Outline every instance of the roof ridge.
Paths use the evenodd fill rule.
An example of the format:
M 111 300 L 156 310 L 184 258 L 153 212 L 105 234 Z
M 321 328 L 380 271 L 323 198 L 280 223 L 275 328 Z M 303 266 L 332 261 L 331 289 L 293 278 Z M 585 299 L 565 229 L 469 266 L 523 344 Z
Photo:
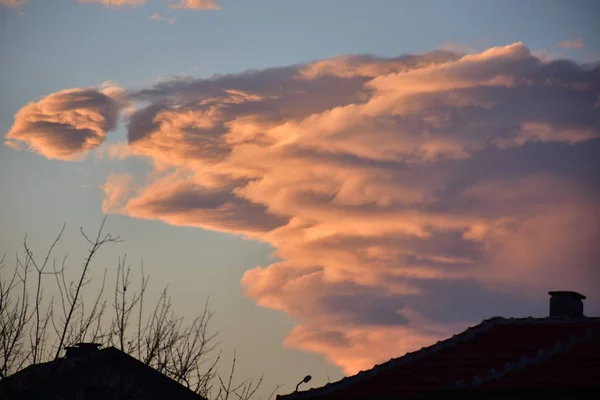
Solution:
M 404 355 L 376 365 L 370 369 L 365 371 L 361 371 L 354 375 L 349 377 L 345 377 L 338 381 L 329 383 L 322 387 L 309 389 L 305 391 L 292 393 L 277 397 L 280 398 L 299 399 L 320 394 L 328 394 L 338 390 L 346 388 L 367 378 L 371 378 L 382 372 L 397 366 L 412 363 L 428 355 L 434 354 L 441 350 L 453 347 L 471 340 L 480 333 L 486 332 L 493 327 L 514 324 L 530 323 L 532 324 L 575 323 L 583 321 L 590 322 L 590 320 L 600 322 L 600 317 L 584 317 L 575 319 L 567 317 L 549 317 L 537 318 L 533 317 L 515 318 L 507 318 L 496 316 L 484 320 L 476 326 L 469 327 L 465 330 L 446 339 L 439 341 L 434 344 L 412 352 L 408 352 Z
M 524 356 L 520 358 L 518 362 L 514 363 L 506 362 L 501 370 L 497 370 L 493 367 L 485 376 L 477 375 L 470 380 L 470 384 L 462 380 L 456 381 L 456 388 L 463 389 L 470 387 L 478 386 L 484 383 L 501 378 L 509 373 L 524 369 L 529 366 L 535 364 L 539 364 L 567 351 L 577 345 L 590 340 L 598 334 L 598 330 L 594 331 L 591 327 L 586 329 L 582 335 L 578 336 L 573 335 L 561 344 L 560 340 L 555 342 L 554 346 L 550 349 L 539 348 L 535 356 L 531 357 Z

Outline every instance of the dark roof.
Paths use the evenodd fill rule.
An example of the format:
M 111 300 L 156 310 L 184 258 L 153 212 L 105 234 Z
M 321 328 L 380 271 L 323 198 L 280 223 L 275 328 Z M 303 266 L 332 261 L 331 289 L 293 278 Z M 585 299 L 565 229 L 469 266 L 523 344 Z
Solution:
M 595 385 L 600 389 L 600 318 L 583 317 L 575 319 L 551 317 L 547 318 L 506 318 L 495 317 L 450 338 L 431 346 L 376 366 L 372 369 L 327 385 L 323 387 L 277 397 L 281 400 L 316 399 L 382 399 L 422 397 L 438 392 L 508 389 L 522 388 L 533 389 L 547 388 L 549 384 L 562 388 L 582 388 L 586 385 Z
M 136 384 L 147 384 L 155 390 L 161 393 L 160 398 L 187 399 L 192 400 L 206 400 L 205 398 L 124 352 L 114 347 L 107 347 L 86 356 L 84 360 L 73 357 L 60 358 L 49 362 L 31 365 L 16 373 L 0 381 L 0 395 L 8 392 L 12 395 L 16 394 L 20 398 L 32 395 L 31 390 L 43 391 L 47 388 L 58 387 L 63 383 L 80 381 L 82 377 L 96 373 L 106 367 L 134 373 L 141 380 L 136 380 Z
M 600 342 L 597 331 L 594 338 L 594 334 L 590 329 L 585 336 L 573 337 L 565 344 L 553 347 L 549 352 L 540 354 L 539 359 L 524 360 L 523 365 L 510 366 L 506 374 L 495 379 L 491 376 L 484 379 L 479 385 L 475 385 L 474 388 L 485 390 L 503 388 L 509 386 L 513 388 L 528 387 L 542 387 L 550 389 L 568 389 L 573 387 L 584 388 L 600 383 Z

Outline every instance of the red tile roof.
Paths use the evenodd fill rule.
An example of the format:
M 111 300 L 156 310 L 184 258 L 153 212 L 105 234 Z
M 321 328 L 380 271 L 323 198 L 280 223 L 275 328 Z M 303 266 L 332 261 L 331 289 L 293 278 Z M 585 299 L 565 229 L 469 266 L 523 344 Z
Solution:
M 534 387 L 551 389 L 588 388 L 600 386 L 600 337 L 597 332 L 588 329 L 587 334 L 579 337 L 571 337 L 568 342 L 559 346 L 555 346 L 549 351 L 540 353 L 537 358 L 530 360 L 524 360 L 524 365 L 511 366 L 505 375 L 485 380 L 472 388 L 480 390 L 490 390 L 506 388 L 527 388 Z
M 437 344 L 389 361 L 366 371 L 320 388 L 278 397 L 278 399 L 292 400 L 313 398 L 330 400 L 336 399 L 408 398 L 422 396 L 440 391 L 453 390 L 486 390 L 524 388 L 531 389 L 552 387 L 561 388 L 580 388 L 594 384 L 600 387 L 600 318 L 508 318 L 495 317 Z

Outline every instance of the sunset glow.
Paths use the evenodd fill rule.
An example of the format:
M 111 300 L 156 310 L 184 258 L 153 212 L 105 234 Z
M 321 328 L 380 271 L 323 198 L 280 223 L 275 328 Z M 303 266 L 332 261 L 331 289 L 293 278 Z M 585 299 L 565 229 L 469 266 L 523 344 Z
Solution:
M 95 173 L 94 195 L 85 208 L 127 220 L 132 227 L 144 220 L 163 222 L 176 230 L 188 227 L 222 233 L 223 247 L 231 235 L 270 247 L 272 259 L 245 265 L 235 283 L 254 307 L 277 311 L 268 318 L 289 318 L 284 338 L 274 339 L 265 352 L 293 349 L 318 356 L 348 375 L 441 340 L 494 313 L 538 310 L 518 304 L 536 304 L 549 289 L 568 289 L 587 294 L 589 310 L 599 310 L 600 244 L 600 71 L 595 63 L 572 58 L 570 52 L 600 52 L 599 43 L 582 32 L 553 42 L 557 58 L 542 57 L 535 36 L 513 40 L 495 39 L 482 46 L 477 41 L 486 33 L 473 30 L 473 51 L 463 52 L 443 46 L 418 45 L 418 52 L 389 44 L 386 57 L 376 47 L 342 55 L 349 47 L 317 52 L 300 62 L 235 63 L 235 71 L 164 76 L 136 81 L 119 76 L 114 68 L 101 78 L 63 79 L 40 92 L 28 87 L 29 100 L 2 89 L 4 142 L 2 169 L 16 175 L 21 157 L 43 168 L 84 168 Z M 62 5 L 111 18 L 127 13 L 146 29 L 181 30 L 182 40 L 193 28 L 192 18 L 224 18 L 238 6 L 234 1 L 192 0 L 153 2 L 142 0 L 78 0 Z M 14 32 L 43 2 L 2 1 Z M 197 270 L 197 260 L 177 260 L 189 270 L 185 277 L 174 276 L 170 284 L 220 273 L 209 266 Z M 295 368 L 293 359 L 283 362 L 289 384 L 310 372 Z M 17 193 L 12 191 L 1 215 L 17 212 Z M 214 27 L 214 51 L 205 57 L 219 57 L 220 31 Z M 140 50 L 152 52 L 153 44 L 140 37 Z M 67 202 L 58 217 L 69 219 Z M 18 235 L 37 226 L 18 226 Z M 77 190 L 63 194 L 76 202 Z M 126 60 L 112 59 L 128 70 Z M 1 43 L 2 49 L 14 46 L 8 40 Z M 178 15 L 169 25 L 158 23 Z M 257 58 L 264 56 L 256 43 Z M 170 252 L 168 240 L 161 251 Z

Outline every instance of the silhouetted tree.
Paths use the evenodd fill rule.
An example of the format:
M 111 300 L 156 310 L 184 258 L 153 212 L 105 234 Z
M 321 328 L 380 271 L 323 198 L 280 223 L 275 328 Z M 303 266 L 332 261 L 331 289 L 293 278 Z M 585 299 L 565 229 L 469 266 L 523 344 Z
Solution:
M 92 260 L 105 245 L 121 242 L 121 238 L 104 233 L 106 216 L 94 237 L 89 236 L 81 229 L 81 234 L 89 247 L 81 269 L 75 279 L 70 280 L 65 276 L 67 256 L 58 262 L 53 257 L 53 252 L 65 229 L 64 225 L 44 256 L 38 259 L 29 246 L 26 235 L 23 244 L 24 254 L 16 256 L 14 268 L 10 269 L 6 266 L 6 257 L 0 258 L 0 380 L 30 365 L 58 359 L 66 347 L 82 342 L 95 342 L 118 348 L 197 393 L 216 400 L 227 400 L 231 398 L 246 400 L 253 398 L 262 383 L 262 376 L 257 380 L 250 379 L 235 384 L 236 355 L 234 351 L 230 372 L 225 379 L 218 374 L 217 369 L 221 353 L 215 351 L 218 344 L 215 333 L 210 333 L 209 324 L 213 315 L 206 301 L 200 313 L 189 323 L 175 313 L 166 287 L 151 310 L 147 312 L 146 295 L 149 279 L 141 267 L 141 277 L 138 285 L 132 285 L 131 270 L 123 256 L 118 262 L 112 299 L 109 303 L 104 296 L 106 284 L 106 269 L 99 289 L 95 294 L 87 292 L 91 280 L 89 276 Z M 59 294 L 45 302 L 44 291 L 50 280 Z

